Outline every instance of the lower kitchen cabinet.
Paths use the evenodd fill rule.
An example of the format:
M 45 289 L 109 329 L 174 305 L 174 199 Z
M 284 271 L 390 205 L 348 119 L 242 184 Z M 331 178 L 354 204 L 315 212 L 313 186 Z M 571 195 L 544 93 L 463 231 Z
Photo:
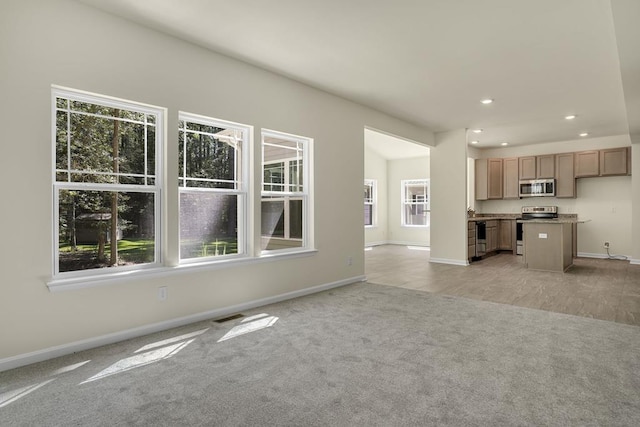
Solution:
M 498 250 L 498 220 L 491 220 L 486 222 L 486 253 L 493 252 Z
M 468 221 L 468 260 L 470 260 L 476 256 L 476 223 L 473 221 Z
M 499 231 L 498 235 L 499 237 L 498 250 L 513 250 L 514 248 L 513 243 L 514 239 L 515 225 L 515 220 L 499 220 Z

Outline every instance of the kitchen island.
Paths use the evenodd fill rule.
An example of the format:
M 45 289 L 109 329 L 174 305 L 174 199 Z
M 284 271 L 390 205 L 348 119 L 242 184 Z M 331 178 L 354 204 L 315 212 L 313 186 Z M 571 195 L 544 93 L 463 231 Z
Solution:
M 564 272 L 573 265 L 573 247 L 574 235 L 573 237 L 574 224 L 579 222 L 575 219 L 536 219 L 532 220 L 519 220 L 518 222 L 523 224 L 523 260 L 527 268 L 538 270 L 560 272 Z

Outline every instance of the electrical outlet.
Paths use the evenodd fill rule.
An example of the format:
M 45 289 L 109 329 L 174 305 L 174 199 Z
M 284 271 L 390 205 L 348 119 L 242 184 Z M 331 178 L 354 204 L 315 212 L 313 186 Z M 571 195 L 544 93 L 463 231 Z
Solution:
M 165 286 L 163 286 L 158 288 L 157 299 L 160 301 L 166 301 L 168 297 L 168 288 Z
M 353 262 L 352 258 L 353 257 L 349 256 L 346 261 L 347 266 L 351 266 Z
M 610 244 L 610 243 L 605 241 L 604 243 L 604 247 L 607 248 L 609 248 Z

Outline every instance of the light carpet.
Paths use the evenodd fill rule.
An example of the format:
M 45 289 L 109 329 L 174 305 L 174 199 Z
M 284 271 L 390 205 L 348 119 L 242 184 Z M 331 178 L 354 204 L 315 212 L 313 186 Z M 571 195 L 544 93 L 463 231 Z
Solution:
M 640 327 L 549 312 L 366 283 L 360 283 L 248 311 L 243 318 L 221 323 L 207 321 L 1 373 L 0 378 L 0 425 L 94 426 L 263 425 L 294 426 L 449 425 L 453 426 L 574 425 L 630 426 L 640 424 Z

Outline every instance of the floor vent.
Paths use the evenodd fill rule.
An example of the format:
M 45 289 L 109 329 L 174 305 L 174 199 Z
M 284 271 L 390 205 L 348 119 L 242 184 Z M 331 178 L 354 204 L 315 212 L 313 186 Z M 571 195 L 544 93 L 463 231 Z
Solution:
M 222 323 L 240 318 L 244 317 L 244 315 L 239 313 L 238 314 L 234 314 L 226 317 L 214 320 L 214 322 L 218 323 Z

